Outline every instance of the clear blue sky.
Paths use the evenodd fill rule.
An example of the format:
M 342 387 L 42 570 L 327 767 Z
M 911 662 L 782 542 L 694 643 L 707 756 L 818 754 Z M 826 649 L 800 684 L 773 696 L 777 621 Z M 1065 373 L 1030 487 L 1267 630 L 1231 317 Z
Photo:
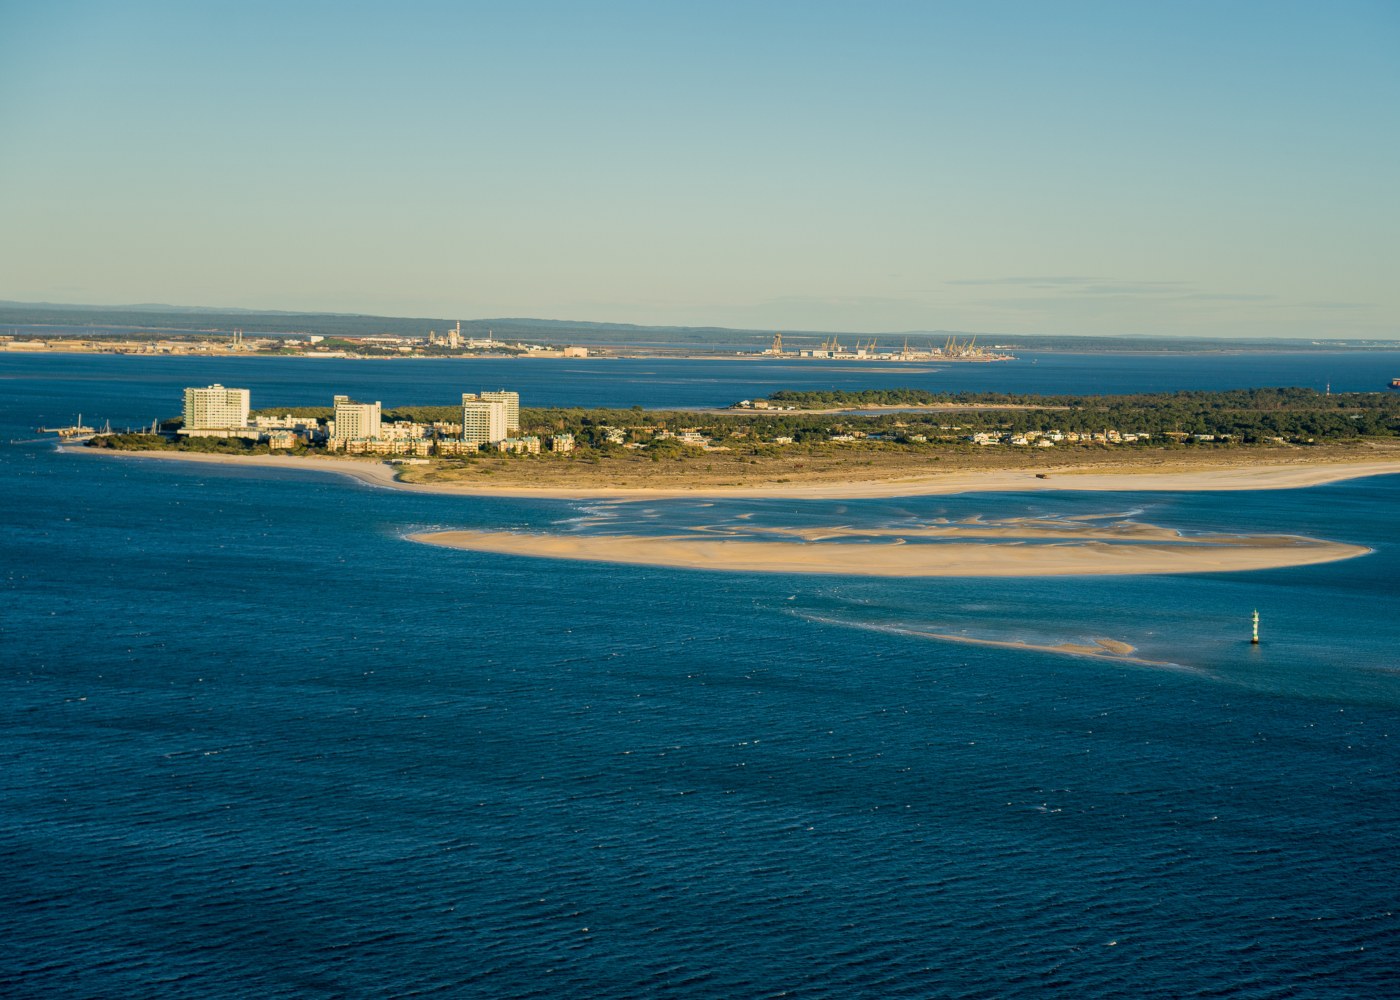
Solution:
M 878 331 L 951 328 L 995 333 L 1400 336 L 1400 2 L 1384 2 L 438 3 L 95 2 L 0 0 L 0 298 L 91 303 L 141 302 L 472 317 L 521 316 L 631 322 Z

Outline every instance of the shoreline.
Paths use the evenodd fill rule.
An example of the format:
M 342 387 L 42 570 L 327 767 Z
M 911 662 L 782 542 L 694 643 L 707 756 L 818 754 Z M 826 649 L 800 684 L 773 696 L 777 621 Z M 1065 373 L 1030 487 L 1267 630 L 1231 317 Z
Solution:
M 655 488 L 592 486 L 581 487 L 497 485 L 480 482 L 410 483 L 398 480 L 396 469 L 377 460 L 260 455 L 244 456 L 162 451 L 120 451 L 61 444 L 64 452 L 273 470 L 322 472 L 347 476 L 369 485 L 415 492 L 447 495 L 576 500 L 607 499 L 727 498 L 835 500 L 994 492 L 1086 491 L 1095 492 L 1199 492 L 1296 489 L 1373 476 L 1400 474 L 1400 460 L 1244 464 L 1159 471 L 1128 468 L 1105 472 L 1102 466 L 1071 466 L 1055 469 L 1044 479 L 1029 469 L 958 470 L 879 480 Z

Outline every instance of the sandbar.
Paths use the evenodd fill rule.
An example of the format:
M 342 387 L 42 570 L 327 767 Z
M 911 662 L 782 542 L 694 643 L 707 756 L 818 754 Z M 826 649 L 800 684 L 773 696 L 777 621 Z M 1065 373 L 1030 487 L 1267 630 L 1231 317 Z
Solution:
M 669 536 L 554 534 L 458 530 L 418 533 L 406 537 L 417 542 L 477 552 L 541 558 L 712 571 L 886 577 L 998 577 L 1144 575 L 1242 571 L 1301 566 L 1336 561 L 1369 553 L 1365 547 L 1292 536 L 1207 536 L 1167 542 L 1108 542 L 1100 540 L 1030 544 L 1020 540 L 907 544 L 901 540 L 864 542 L 816 542 L 721 539 Z

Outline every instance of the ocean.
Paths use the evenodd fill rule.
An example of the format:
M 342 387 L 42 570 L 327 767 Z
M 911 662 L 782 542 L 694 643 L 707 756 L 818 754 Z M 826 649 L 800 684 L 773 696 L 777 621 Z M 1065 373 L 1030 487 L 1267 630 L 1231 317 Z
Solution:
M 1400 475 L 1298 490 L 1233 493 L 1014 493 L 828 502 L 781 500 L 554 501 L 417 495 L 338 478 L 63 452 L 33 440 L 35 425 L 111 419 L 116 426 L 177 414 L 183 384 L 249 385 L 255 406 L 326 404 L 334 391 L 394 404 L 451 402 L 462 390 L 518 386 L 525 404 L 716 406 L 781 388 L 902 386 L 1066 392 L 1298 385 L 1369 390 L 1400 374 L 1392 353 L 1216 357 L 1056 356 L 930 370 L 716 361 L 342 361 L 0 356 L 0 571 L 0 993 L 8 997 L 1305 997 L 1396 997 L 1400 980 L 1400 587 Z M 714 573 L 494 556 L 411 544 L 406 533 L 444 527 L 661 533 L 699 524 L 886 526 L 971 517 L 1124 517 L 1187 531 L 1295 532 L 1368 546 L 1372 554 L 1333 564 L 1264 572 L 1108 578 L 886 579 Z M 1104 636 L 1135 645 L 1150 665 L 926 639 L 922 631 L 1046 646 Z M 1249 613 L 1258 608 L 1264 643 L 1249 646 Z

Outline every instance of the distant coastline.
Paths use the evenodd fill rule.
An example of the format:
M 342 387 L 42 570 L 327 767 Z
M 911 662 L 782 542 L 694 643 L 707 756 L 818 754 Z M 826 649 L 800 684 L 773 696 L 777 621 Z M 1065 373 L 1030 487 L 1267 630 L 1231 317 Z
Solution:
M 725 327 L 713 325 L 642 325 L 629 323 L 511 317 L 460 319 L 462 335 L 477 338 L 494 333 L 505 339 L 586 346 L 604 351 L 608 356 L 726 358 L 762 350 L 779 331 L 788 350 L 814 349 L 831 338 L 878 338 L 888 348 L 910 341 L 939 343 L 949 338 L 976 338 L 995 350 L 1061 353 L 1125 353 L 1149 355 L 1377 350 L 1400 351 L 1400 340 L 1353 337 L 1212 338 L 1208 337 L 1021 334 L 960 329 L 877 330 Z M 458 317 L 398 316 L 151 304 L 133 305 L 93 305 L 40 302 L 0 301 L 0 335 L 47 338 L 106 336 L 156 338 L 170 337 L 225 338 L 240 329 L 250 336 L 297 337 L 316 335 L 328 337 L 423 336 L 433 329 L 445 330 L 458 321 Z
M 534 359 L 607 360 L 743 361 L 764 364 L 846 363 L 865 368 L 907 371 L 921 365 L 981 365 L 1025 359 L 1009 357 L 995 359 L 927 356 L 908 358 L 878 358 L 803 356 L 793 353 L 776 356 L 767 354 L 750 344 L 666 345 L 602 342 L 576 345 L 587 350 L 587 355 L 569 354 L 562 349 L 548 348 L 529 351 L 476 350 L 458 353 L 361 353 L 340 351 L 230 350 L 221 346 L 165 350 L 144 350 L 145 337 L 115 344 L 63 343 L 67 339 L 82 340 L 77 334 L 51 336 L 45 341 L 17 341 L 0 335 L 0 356 L 33 356 L 37 355 L 247 359 L 309 358 L 322 360 L 409 361 Z M 1356 344 L 1268 343 L 1254 344 L 1223 340 L 1217 344 L 1202 343 L 1175 346 L 1139 345 L 1121 343 L 1098 347 L 1059 342 L 1049 345 L 1029 343 L 1013 348 L 1031 354 L 1074 356 L 1122 355 L 1135 357 L 1242 356 L 1261 354 L 1381 351 L 1400 354 L 1400 343 L 1370 342 Z

